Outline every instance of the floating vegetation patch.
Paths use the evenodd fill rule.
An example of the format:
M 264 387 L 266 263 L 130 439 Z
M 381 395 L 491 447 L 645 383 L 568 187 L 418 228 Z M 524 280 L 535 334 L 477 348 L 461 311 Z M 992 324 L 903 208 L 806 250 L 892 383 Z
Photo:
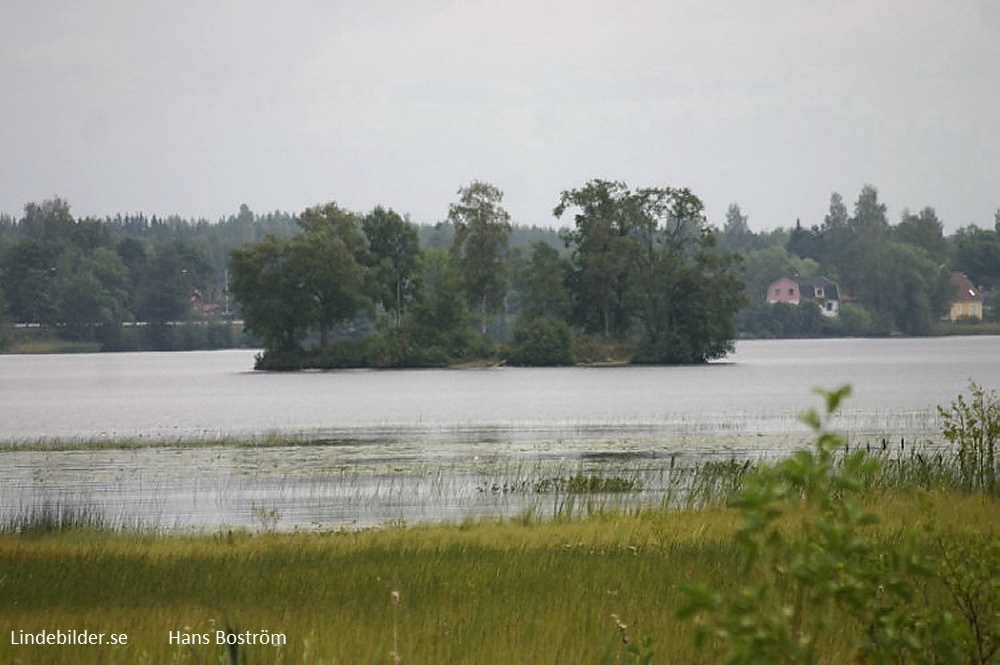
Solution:
M 643 483 L 638 479 L 615 476 L 577 474 L 572 476 L 543 479 L 535 484 L 534 490 L 538 493 L 555 492 L 577 494 L 623 493 L 637 492 L 643 490 Z
M 630 493 L 643 491 L 643 482 L 636 478 L 629 478 L 618 476 L 605 476 L 593 474 L 578 474 L 570 476 L 562 476 L 548 477 L 533 481 L 519 480 L 476 487 L 478 491 L 496 494 L 532 493 L 543 494 L 554 493 L 583 494 Z
M 496 481 L 486 485 L 480 485 L 476 487 L 476 492 L 501 495 L 510 494 L 524 494 L 533 491 L 533 487 L 536 483 L 525 479 L 501 482 Z

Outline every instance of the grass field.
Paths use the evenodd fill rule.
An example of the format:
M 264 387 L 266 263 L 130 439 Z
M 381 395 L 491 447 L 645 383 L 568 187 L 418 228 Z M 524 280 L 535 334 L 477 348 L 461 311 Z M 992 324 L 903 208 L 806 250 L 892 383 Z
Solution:
M 674 616 L 684 601 L 678 584 L 699 579 L 733 591 L 739 584 L 739 554 L 730 538 L 740 519 L 736 510 L 718 507 L 691 511 L 650 511 L 559 521 L 536 521 L 527 515 L 515 520 L 394 528 L 361 532 L 264 534 L 230 532 L 199 536 L 169 536 L 70 529 L 48 534 L 10 534 L 0 537 L 0 656 L 4 663 L 380 663 L 556 663 L 633 662 L 622 638 L 635 645 L 650 637 L 651 663 L 713 662 L 711 652 L 693 647 L 693 624 Z M 999 502 L 977 494 L 931 493 L 929 509 L 913 496 L 882 491 L 864 499 L 882 518 L 872 537 L 891 548 L 930 520 L 949 525 L 952 539 L 997 532 Z M 125 646 L 36 646 L 11 643 L 43 630 L 127 634 Z M 216 631 L 228 629 L 249 639 L 282 634 L 285 645 L 216 645 Z M 829 653 L 834 657 L 856 628 L 846 623 L 830 635 Z M 170 632 L 178 633 L 208 636 L 210 645 L 171 644 Z

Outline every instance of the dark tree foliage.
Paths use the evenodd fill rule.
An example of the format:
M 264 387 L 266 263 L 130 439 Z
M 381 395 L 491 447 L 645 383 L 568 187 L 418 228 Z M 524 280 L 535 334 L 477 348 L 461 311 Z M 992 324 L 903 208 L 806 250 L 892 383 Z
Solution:
M 191 332 L 206 326 L 175 326 L 191 319 L 206 322 L 242 319 L 271 354 L 287 354 L 290 366 L 436 365 L 479 357 L 496 358 L 496 342 L 506 337 L 505 355 L 517 348 L 521 358 L 554 357 L 563 362 L 563 323 L 582 359 L 627 358 L 642 362 L 699 362 L 725 354 L 735 333 L 734 319 L 742 335 L 778 336 L 935 333 L 953 298 L 948 273 L 963 271 L 986 297 L 985 318 L 998 318 L 991 305 L 1000 286 L 1000 210 L 990 228 L 966 227 L 947 237 L 933 207 L 904 212 L 894 227 L 874 186 L 863 186 L 851 211 L 836 192 L 821 223 L 754 234 L 738 204 L 730 205 L 720 232 L 705 221 L 701 201 L 688 190 L 667 187 L 634 190 L 618 181 L 595 180 L 561 193 L 554 214 L 572 214 L 570 229 L 511 226 L 499 188 L 477 181 L 461 189 L 444 222 L 418 225 L 381 206 L 363 217 L 330 204 L 299 213 L 256 213 L 243 203 L 237 213 L 216 222 L 135 213 L 100 219 L 76 219 L 62 198 L 27 204 L 20 219 L 0 214 L 0 344 L 7 344 L 24 329 L 102 349 L 195 348 Z M 827 276 L 837 282 L 842 300 L 837 317 L 821 317 L 811 306 L 767 306 L 763 290 L 776 278 L 792 273 Z M 222 345 L 234 342 L 230 334 L 217 336 Z M 549 350 L 532 356 L 534 343 Z
M 181 241 L 174 241 L 157 247 L 150 256 L 142 258 L 135 247 L 127 247 L 126 252 L 136 252 L 128 258 L 138 263 L 138 273 L 141 277 L 135 303 L 135 313 L 139 320 L 157 324 L 161 324 L 182 319 L 191 308 L 191 299 L 201 286 L 207 283 L 211 276 L 211 267 L 203 255 Z
M 561 257 L 557 249 L 544 242 L 534 242 L 526 260 L 519 258 L 515 267 L 513 280 L 517 295 L 520 317 L 527 320 L 539 318 L 548 319 L 565 319 L 569 312 L 569 297 L 566 290 L 566 282 L 570 269 L 568 262 Z
M 721 231 L 717 235 L 717 240 L 720 247 L 725 250 L 744 254 L 753 250 L 762 248 L 767 240 L 754 232 L 749 228 L 748 217 L 737 203 L 731 203 L 727 210 L 725 223 Z
M 376 299 L 389 314 L 392 326 L 399 327 L 402 323 L 405 309 L 415 296 L 417 285 L 416 274 L 419 252 L 419 242 L 417 228 L 392 210 L 378 206 L 363 218 L 362 226 L 373 261 L 375 283 L 377 287 Z
M 262 341 L 266 349 L 281 354 L 292 354 L 298 351 L 309 330 L 309 318 L 302 313 L 312 310 L 311 297 L 304 288 L 299 269 L 290 259 L 286 241 L 269 234 L 256 244 L 234 249 L 231 254 L 230 267 L 230 288 L 234 297 L 240 303 L 245 328 Z
M 574 227 L 562 233 L 563 241 L 571 251 L 572 272 L 569 278 L 569 285 L 573 300 L 573 314 L 575 322 L 589 331 L 601 333 L 606 339 L 624 332 L 629 322 L 625 306 L 629 269 L 636 242 L 630 233 L 632 216 L 630 208 L 633 204 L 627 186 L 621 182 L 593 180 L 579 188 L 562 192 L 553 213 L 559 219 L 568 209 L 575 209 Z
M 739 277 L 742 265 L 739 255 L 719 250 L 704 215 L 702 201 L 686 188 L 648 188 L 632 191 L 624 183 L 595 180 L 581 188 L 564 192 L 553 214 L 560 216 L 571 207 L 576 209 L 575 228 L 563 235 L 571 251 L 573 270 L 568 284 L 581 322 L 593 329 L 595 322 L 605 337 L 637 333 L 641 341 L 635 361 L 654 363 L 696 363 L 719 357 L 731 350 L 735 331 L 733 317 L 744 302 L 743 284 Z
M 366 241 L 360 230 L 358 217 L 332 203 L 306 210 L 299 219 L 300 233 L 283 239 L 270 235 L 255 244 L 233 249 L 230 262 L 231 291 L 241 306 L 246 329 L 260 338 L 267 349 L 281 355 L 296 354 L 310 331 L 319 333 L 319 354 L 327 353 L 331 330 L 338 324 L 352 320 L 359 311 L 370 306 L 371 262 Z
M 214 274 L 208 259 L 194 246 L 179 239 L 159 245 L 116 234 L 112 226 L 95 219 L 74 219 L 65 200 L 57 199 L 26 205 L 24 215 L 13 231 L 0 242 L 0 286 L 6 295 L 6 320 L 40 327 L 47 338 L 93 343 L 103 350 L 177 348 L 166 325 L 193 317 L 192 302 L 208 289 Z
M 958 231 L 954 236 L 952 254 L 952 267 L 956 270 L 964 272 L 975 285 L 981 289 L 991 291 L 1000 288 L 1000 230 L 986 230 L 975 227 L 968 227 Z
M 947 262 L 948 244 L 943 234 L 943 226 L 933 207 L 926 207 L 917 214 L 912 214 L 908 211 L 904 211 L 901 222 L 893 229 L 893 237 L 896 241 L 918 247 L 926 252 L 927 256 L 939 265 Z
M 467 300 L 462 274 L 452 254 L 442 248 L 430 248 L 423 252 L 420 265 L 421 279 L 414 302 L 410 309 L 409 327 L 414 343 L 423 350 L 423 364 L 445 364 L 464 357 L 475 344 L 475 333 L 467 323 L 468 315 Z
M 519 320 L 513 331 L 509 344 L 504 348 L 503 355 L 506 362 L 512 365 L 537 366 L 549 366 L 568 365 L 572 363 L 571 342 L 571 330 L 563 319 L 534 318 Z
M 331 203 L 324 206 L 307 209 L 300 217 L 299 225 L 303 232 L 287 240 L 287 250 L 290 263 L 298 273 L 299 287 L 309 295 L 312 305 L 307 311 L 307 323 L 318 329 L 320 340 L 320 353 L 326 353 L 331 328 L 339 323 L 351 320 L 359 311 L 371 307 L 372 301 L 369 295 L 372 282 L 370 265 L 371 259 L 366 240 L 359 227 L 359 217 Z
M 796 225 L 791 231 L 785 245 L 788 252 L 802 258 L 806 258 L 821 261 L 826 257 L 824 238 L 823 233 L 817 225 L 807 229 L 802 227 L 801 222 L 797 220 Z

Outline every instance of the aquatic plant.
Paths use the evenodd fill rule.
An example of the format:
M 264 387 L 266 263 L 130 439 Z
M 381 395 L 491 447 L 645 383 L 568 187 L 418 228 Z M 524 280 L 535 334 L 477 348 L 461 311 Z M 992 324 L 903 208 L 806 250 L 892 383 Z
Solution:
M 6 532 L 22 534 L 44 534 L 70 530 L 88 529 L 93 530 L 107 530 L 113 527 L 111 521 L 90 503 L 73 500 L 51 500 L 47 499 L 24 506 L 12 514 L 8 514 L 0 524 L 0 532 Z
M 266 532 L 273 532 L 275 529 L 281 517 L 280 512 L 276 507 L 267 508 L 263 506 L 253 503 L 251 508 L 252 514 L 256 522 L 261 529 Z
M 961 394 L 947 407 L 937 407 L 943 423 L 942 432 L 946 439 L 957 448 L 957 455 L 964 488 L 969 491 L 980 490 L 995 494 L 999 491 L 1000 459 L 996 451 L 1000 444 L 1000 398 L 995 391 L 988 391 L 974 381 L 969 382 L 969 398 Z
M 571 476 L 549 477 L 535 482 L 532 487 L 532 491 L 539 493 L 560 492 L 564 493 L 577 494 L 624 493 L 641 491 L 643 487 L 642 481 L 634 478 L 627 478 L 619 476 L 605 476 L 597 475 L 578 474 Z

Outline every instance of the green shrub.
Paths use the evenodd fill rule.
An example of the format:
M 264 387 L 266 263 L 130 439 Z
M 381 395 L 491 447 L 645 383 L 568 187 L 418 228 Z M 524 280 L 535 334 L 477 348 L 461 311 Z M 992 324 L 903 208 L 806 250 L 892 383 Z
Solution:
M 839 662 L 906 663 L 987 663 L 997 654 L 1000 631 L 995 622 L 1000 608 L 1000 540 L 994 532 L 964 547 L 929 527 L 930 537 L 938 543 L 938 555 L 929 555 L 911 539 L 905 542 L 875 540 L 866 529 L 878 521 L 875 515 L 861 509 L 857 497 L 873 483 L 878 462 L 861 449 L 838 456 L 835 451 L 846 450 L 844 437 L 827 431 L 824 424 L 849 392 L 849 387 L 826 393 L 826 419 L 811 410 L 802 417 L 815 433 L 814 449 L 799 451 L 775 465 L 763 465 L 749 475 L 733 502 L 744 518 L 733 540 L 742 553 L 743 586 L 730 598 L 706 584 L 685 584 L 688 602 L 677 614 L 698 619 L 696 634 L 701 647 L 717 649 L 724 663 L 814 663 L 830 643 L 830 633 L 837 633 L 848 642 Z
M 510 365 L 541 366 L 567 365 L 572 363 L 572 356 L 570 348 L 571 334 L 568 325 L 562 319 L 551 319 L 538 318 L 525 321 L 518 321 L 512 335 L 511 341 L 504 349 L 502 353 L 504 360 Z
M 960 395 L 946 408 L 938 406 L 938 411 L 943 423 L 942 432 L 946 439 L 956 447 L 963 486 L 967 491 L 985 491 L 995 495 L 1000 488 L 997 482 L 1000 460 L 997 456 L 997 448 L 1000 443 L 1000 399 L 995 391 L 988 391 L 971 380 L 969 386 L 970 397 Z
M 303 357 L 300 352 L 292 351 L 280 351 L 268 349 L 259 353 L 255 357 L 255 369 L 259 370 L 280 371 L 293 371 L 303 368 Z
M 412 366 L 421 364 L 416 361 L 417 354 L 406 329 L 396 328 L 391 330 L 374 332 L 364 337 L 361 343 L 363 347 L 362 354 L 367 365 L 378 368 Z
M 342 337 L 330 341 L 325 352 L 319 355 L 313 360 L 305 362 L 305 366 L 323 369 L 356 368 L 366 366 L 366 362 L 363 345 L 356 340 L 348 337 Z

